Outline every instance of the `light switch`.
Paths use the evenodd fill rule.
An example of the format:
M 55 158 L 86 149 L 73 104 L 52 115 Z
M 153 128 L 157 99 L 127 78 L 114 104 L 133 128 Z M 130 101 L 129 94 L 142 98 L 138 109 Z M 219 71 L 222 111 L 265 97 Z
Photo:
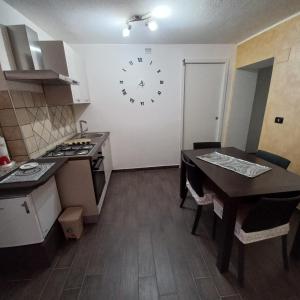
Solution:
M 284 120 L 284 118 L 282 117 L 275 117 L 275 123 L 280 124 L 282 124 Z

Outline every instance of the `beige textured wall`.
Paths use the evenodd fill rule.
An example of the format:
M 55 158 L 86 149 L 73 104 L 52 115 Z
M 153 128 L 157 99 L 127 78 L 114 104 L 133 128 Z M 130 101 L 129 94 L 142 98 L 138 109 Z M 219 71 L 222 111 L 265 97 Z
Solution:
M 31 158 L 35 158 L 43 154 L 48 150 L 52 148 L 57 144 L 62 142 L 72 137 L 76 132 L 76 126 L 71 106 L 47 106 L 44 94 L 40 93 L 25 91 L 7 90 L 9 91 L 0 91 L 0 124 L 2 133 L 6 141 L 12 159 L 16 161 L 25 161 Z
M 259 148 L 284 156 L 292 161 L 289 169 L 300 174 L 300 16 L 297 16 L 241 44 L 237 48 L 236 68 L 240 68 L 269 58 L 275 57 L 272 77 L 263 126 L 260 141 Z M 273 123 L 276 116 L 280 116 L 284 117 L 284 122 L 282 125 Z

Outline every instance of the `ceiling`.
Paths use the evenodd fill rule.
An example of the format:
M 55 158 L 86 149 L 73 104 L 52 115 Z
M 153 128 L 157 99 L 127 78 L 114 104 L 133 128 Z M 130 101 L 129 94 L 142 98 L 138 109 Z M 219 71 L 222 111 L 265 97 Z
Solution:
M 300 0 L 159 0 L 47 0 L 4 0 L 55 38 L 71 43 L 193 43 L 236 43 L 295 13 L 300 11 Z M 149 12 L 157 5 L 168 5 L 172 11 L 170 18 L 158 20 L 159 28 L 156 32 L 151 32 L 142 24 L 134 24 L 129 38 L 122 38 L 122 28 L 128 18 L 135 14 L 143 14 Z

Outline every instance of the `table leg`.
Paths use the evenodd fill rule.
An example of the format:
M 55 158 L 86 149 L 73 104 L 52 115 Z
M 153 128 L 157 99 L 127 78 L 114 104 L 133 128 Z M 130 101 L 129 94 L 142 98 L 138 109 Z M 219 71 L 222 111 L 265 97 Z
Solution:
M 295 236 L 295 237 L 291 251 L 291 256 L 296 259 L 300 259 L 300 222 Z
M 187 194 L 186 179 L 186 169 L 185 165 L 181 159 L 180 179 L 180 196 L 182 199 L 186 199 L 185 198 Z
M 221 273 L 228 271 L 231 253 L 233 241 L 234 234 L 234 230 L 236 219 L 238 203 L 236 199 L 233 200 L 229 198 L 225 199 L 224 200 L 223 215 L 221 223 L 222 228 L 221 229 L 221 235 L 218 241 L 218 245 L 217 266 Z

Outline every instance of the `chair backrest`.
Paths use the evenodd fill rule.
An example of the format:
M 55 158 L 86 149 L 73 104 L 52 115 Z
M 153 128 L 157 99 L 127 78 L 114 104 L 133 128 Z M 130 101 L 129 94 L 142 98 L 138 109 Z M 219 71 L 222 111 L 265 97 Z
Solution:
M 184 164 L 186 168 L 186 176 L 189 182 L 194 190 L 197 194 L 197 195 L 201 197 L 204 195 L 202 187 L 202 179 L 204 175 L 201 172 L 198 167 L 193 164 L 194 163 L 189 160 L 187 160 L 183 155 L 182 157 L 182 161 Z
M 280 198 L 272 198 L 262 197 L 254 207 L 254 208 L 250 210 L 248 214 L 244 220 L 242 225 L 242 229 L 246 232 L 252 232 L 270 229 L 279 226 L 283 225 L 288 223 L 292 215 L 300 201 L 300 196 L 298 192 L 298 195 L 289 196 Z
M 285 169 L 287 169 L 290 163 L 290 160 L 287 159 L 278 155 L 266 151 L 260 150 L 259 149 L 255 155 L 269 162 L 279 166 Z
M 196 142 L 194 143 L 193 144 L 193 148 L 194 150 L 198 149 L 213 148 L 221 148 L 221 143 L 219 142 Z

